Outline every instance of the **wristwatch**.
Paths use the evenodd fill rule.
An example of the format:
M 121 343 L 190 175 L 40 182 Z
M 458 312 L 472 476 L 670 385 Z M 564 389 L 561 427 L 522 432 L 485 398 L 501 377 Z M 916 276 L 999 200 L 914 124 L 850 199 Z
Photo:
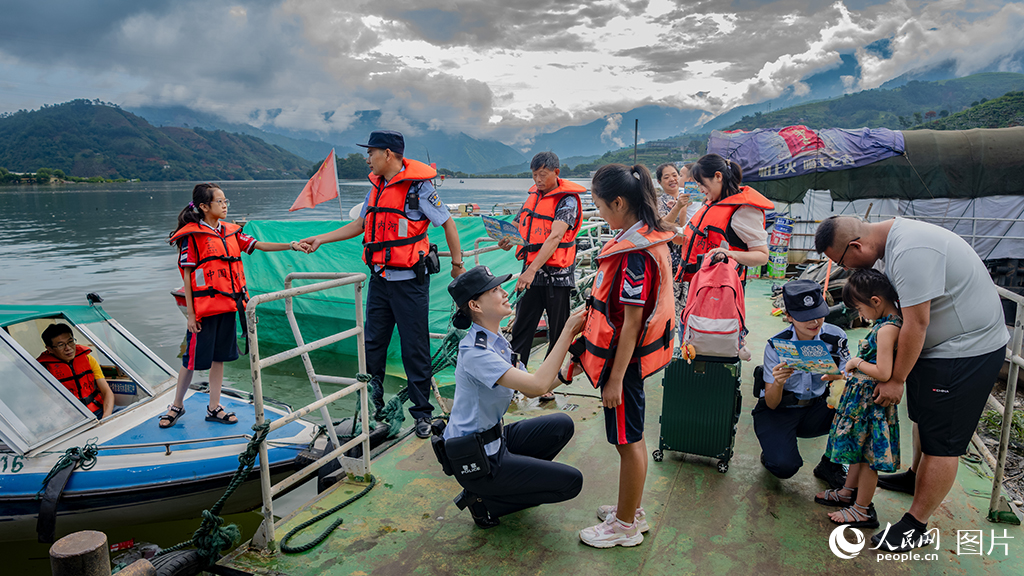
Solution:
M 462 262 L 455 262 L 453 261 L 451 265 L 454 267 L 464 268 L 464 263 Z

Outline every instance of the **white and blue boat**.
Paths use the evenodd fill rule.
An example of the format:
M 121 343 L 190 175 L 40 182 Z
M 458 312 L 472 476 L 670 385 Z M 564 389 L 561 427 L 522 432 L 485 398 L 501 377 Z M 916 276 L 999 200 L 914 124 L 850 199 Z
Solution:
M 172 429 L 159 429 L 157 421 L 173 397 L 177 373 L 98 306 L 6 306 L 0 306 L 0 479 L 0 541 L 35 540 L 37 528 L 56 521 L 56 538 L 78 530 L 197 517 L 221 496 L 239 465 L 239 455 L 248 443 L 256 416 L 246 393 L 223 394 L 221 404 L 239 418 L 237 426 L 204 421 L 208 395 L 191 389 L 184 403 L 187 413 Z M 44 350 L 40 333 L 54 321 L 71 325 L 76 342 L 91 348 L 115 394 L 115 412 L 100 421 L 35 359 Z M 312 443 L 316 427 L 299 419 L 272 433 L 267 442 L 272 475 L 279 478 L 293 471 L 297 455 Z M 54 514 L 41 514 L 43 481 L 68 449 L 95 448 L 95 463 L 91 467 L 74 469 L 60 494 Z M 250 510 L 260 503 L 258 466 L 227 502 L 223 514 Z M 266 418 L 277 419 L 286 412 L 267 405 Z

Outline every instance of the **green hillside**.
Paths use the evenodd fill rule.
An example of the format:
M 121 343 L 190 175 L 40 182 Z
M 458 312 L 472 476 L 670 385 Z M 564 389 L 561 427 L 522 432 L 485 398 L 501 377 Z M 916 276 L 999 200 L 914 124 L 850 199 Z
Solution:
M 992 100 L 980 102 L 976 105 L 964 111 L 931 122 L 927 122 L 914 128 L 940 130 L 963 130 L 977 128 L 1004 128 L 1024 125 L 1024 91 L 1014 91 Z
M 76 100 L 35 110 L 0 115 L 0 165 L 13 172 L 34 172 L 43 167 L 60 170 L 71 176 L 138 179 L 145 180 L 223 180 L 304 178 L 309 162 L 279 147 L 270 145 L 252 136 L 225 132 L 171 127 L 155 128 L 145 120 L 115 106 L 95 101 Z
M 1024 74 L 1008 73 L 983 73 L 961 78 L 932 82 L 911 81 L 905 85 L 889 90 L 877 89 L 864 91 L 839 97 L 745 117 L 726 130 L 747 130 L 803 125 L 813 129 L 828 128 L 874 128 L 907 129 L 935 118 L 943 117 L 965 110 L 982 99 L 998 97 L 1008 92 L 1024 90 Z

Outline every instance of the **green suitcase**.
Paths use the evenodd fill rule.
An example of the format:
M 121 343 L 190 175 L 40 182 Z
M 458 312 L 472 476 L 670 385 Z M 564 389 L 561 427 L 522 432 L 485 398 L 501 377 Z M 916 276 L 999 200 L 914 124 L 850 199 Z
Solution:
M 718 460 L 718 472 L 726 473 L 733 453 L 736 430 L 742 404 L 740 388 L 741 365 L 739 359 L 698 356 L 691 364 L 677 357 L 667 366 L 662 382 L 664 389 L 660 428 L 659 449 L 653 452 L 655 462 L 661 462 L 665 450 L 704 456 Z

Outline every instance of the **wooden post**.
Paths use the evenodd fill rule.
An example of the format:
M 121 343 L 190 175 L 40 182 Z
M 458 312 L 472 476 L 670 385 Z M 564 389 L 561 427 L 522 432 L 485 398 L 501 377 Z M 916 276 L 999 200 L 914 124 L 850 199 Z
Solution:
M 145 559 L 139 559 L 118 572 L 118 576 L 156 576 L 156 570 L 149 560 Z
M 73 533 L 62 538 L 52 545 L 49 551 L 51 566 L 52 576 L 110 576 L 111 568 L 108 542 L 105 534 L 97 531 L 81 531 Z

